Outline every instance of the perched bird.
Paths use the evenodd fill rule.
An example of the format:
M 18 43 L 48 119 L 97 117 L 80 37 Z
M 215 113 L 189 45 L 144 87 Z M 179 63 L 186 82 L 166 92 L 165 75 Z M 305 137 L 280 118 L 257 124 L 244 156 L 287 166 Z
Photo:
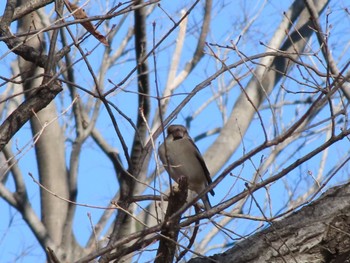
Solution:
M 197 147 L 189 135 L 186 128 L 181 125 L 170 125 L 167 130 L 167 136 L 165 142 L 160 145 L 158 152 L 160 158 L 166 170 L 177 183 L 181 176 L 187 176 L 188 188 L 193 191 L 199 194 L 212 182 L 208 169 Z M 206 210 L 210 210 L 211 206 L 208 197 L 208 193 L 202 199 Z M 214 191 L 210 190 L 211 195 L 214 195 Z M 167 153 L 168 158 L 165 157 Z

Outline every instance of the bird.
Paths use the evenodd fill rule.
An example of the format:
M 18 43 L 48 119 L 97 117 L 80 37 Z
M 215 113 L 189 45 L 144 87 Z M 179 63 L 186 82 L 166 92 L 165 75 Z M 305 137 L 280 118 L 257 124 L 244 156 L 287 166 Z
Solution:
M 186 176 L 189 189 L 199 194 L 209 185 L 212 183 L 209 171 L 199 150 L 189 135 L 187 129 L 182 125 L 170 125 L 167 129 L 167 136 L 164 142 L 159 147 L 158 154 L 163 164 L 165 169 L 174 181 L 178 182 L 181 176 Z M 205 209 L 208 210 L 212 207 L 209 201 L 207 192 L 201 199 L 203 201 Z M 213 189 L 209 191 L 212 196 L 215 194 Z

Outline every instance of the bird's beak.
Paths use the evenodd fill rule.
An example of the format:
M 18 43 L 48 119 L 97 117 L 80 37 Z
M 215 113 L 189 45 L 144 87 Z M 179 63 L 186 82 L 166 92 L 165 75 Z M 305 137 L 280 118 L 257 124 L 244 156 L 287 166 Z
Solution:
M 180 130 L 176 130 L 173 132 L 173 136 L 174 140 L 182 139 L 183 138 L 185 134 L 184 135 L 184 131 Z

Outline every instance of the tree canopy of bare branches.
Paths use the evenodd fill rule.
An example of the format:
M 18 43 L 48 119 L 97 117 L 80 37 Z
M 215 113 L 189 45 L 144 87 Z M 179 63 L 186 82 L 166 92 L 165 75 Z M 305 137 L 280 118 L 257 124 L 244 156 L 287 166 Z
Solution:
M 181 2 L 155 0 L 111 1 L 69 1 L 7 0 L 0 4 L 0 199 L 0 207 L 5 215 L 0 226 L 0 261 L 28 260 L 55 262 L 252 262 L 333 262 L 347 259 L 349 250 L 348 206 L 349 142 L 348 106 L 350 98 L 349 73 L 350 56 L 349 5 L 344 1 L 310 0 L 278 1 L 227 1 L 197 0 Z M 159 144 L 166 138 L 166 128 L 171 124 L 182 124 L 186 127 L 203 155 L 213 182 L 199 195 L 189 190 L 186 177 L 175 183 L 166 172 L 157 154 Z M 213 190 L 217 193 L 211 199 L 212 209 L 204 210 L 200 197 Z M 304 241 L 294 237 L 296 232 Z

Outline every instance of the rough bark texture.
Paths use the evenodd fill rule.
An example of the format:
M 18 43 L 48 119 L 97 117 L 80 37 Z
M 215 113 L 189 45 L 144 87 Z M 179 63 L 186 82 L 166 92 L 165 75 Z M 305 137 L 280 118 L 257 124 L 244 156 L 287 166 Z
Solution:
M 222 254 L 218 254 L 208 258 L 196 258 L 188 261 L 192 263 L 221 262 L 230 263 L 259 263 L 263 262 L 276 263 L 285 263 L 306 262 L 311 263 L 334 262 L 347 262 L 350 258 L 350 183 L 345 185 L 336 187 L 330 189 L 317 200 L 302 208 L 298 211 L 277 222 L 272 222 L 268 228 L 238 243 L 232 248 Z
M 169 198 L 169 203 L 165 217 L 163 228 L 161 234 L 161 236 L 156 258 L 155 263 L 171 262 L 173 261 L 177 245 L 178 236 L 180 229 L 179 225 L 181 218 L 181 214 L 178 215 L 169 220 L 185 203 L 187 198 L 187 193 L 188 183 L 186 177 L 182 177 L 179 181 L 179 189 L 176 191 L 171 191 Z

